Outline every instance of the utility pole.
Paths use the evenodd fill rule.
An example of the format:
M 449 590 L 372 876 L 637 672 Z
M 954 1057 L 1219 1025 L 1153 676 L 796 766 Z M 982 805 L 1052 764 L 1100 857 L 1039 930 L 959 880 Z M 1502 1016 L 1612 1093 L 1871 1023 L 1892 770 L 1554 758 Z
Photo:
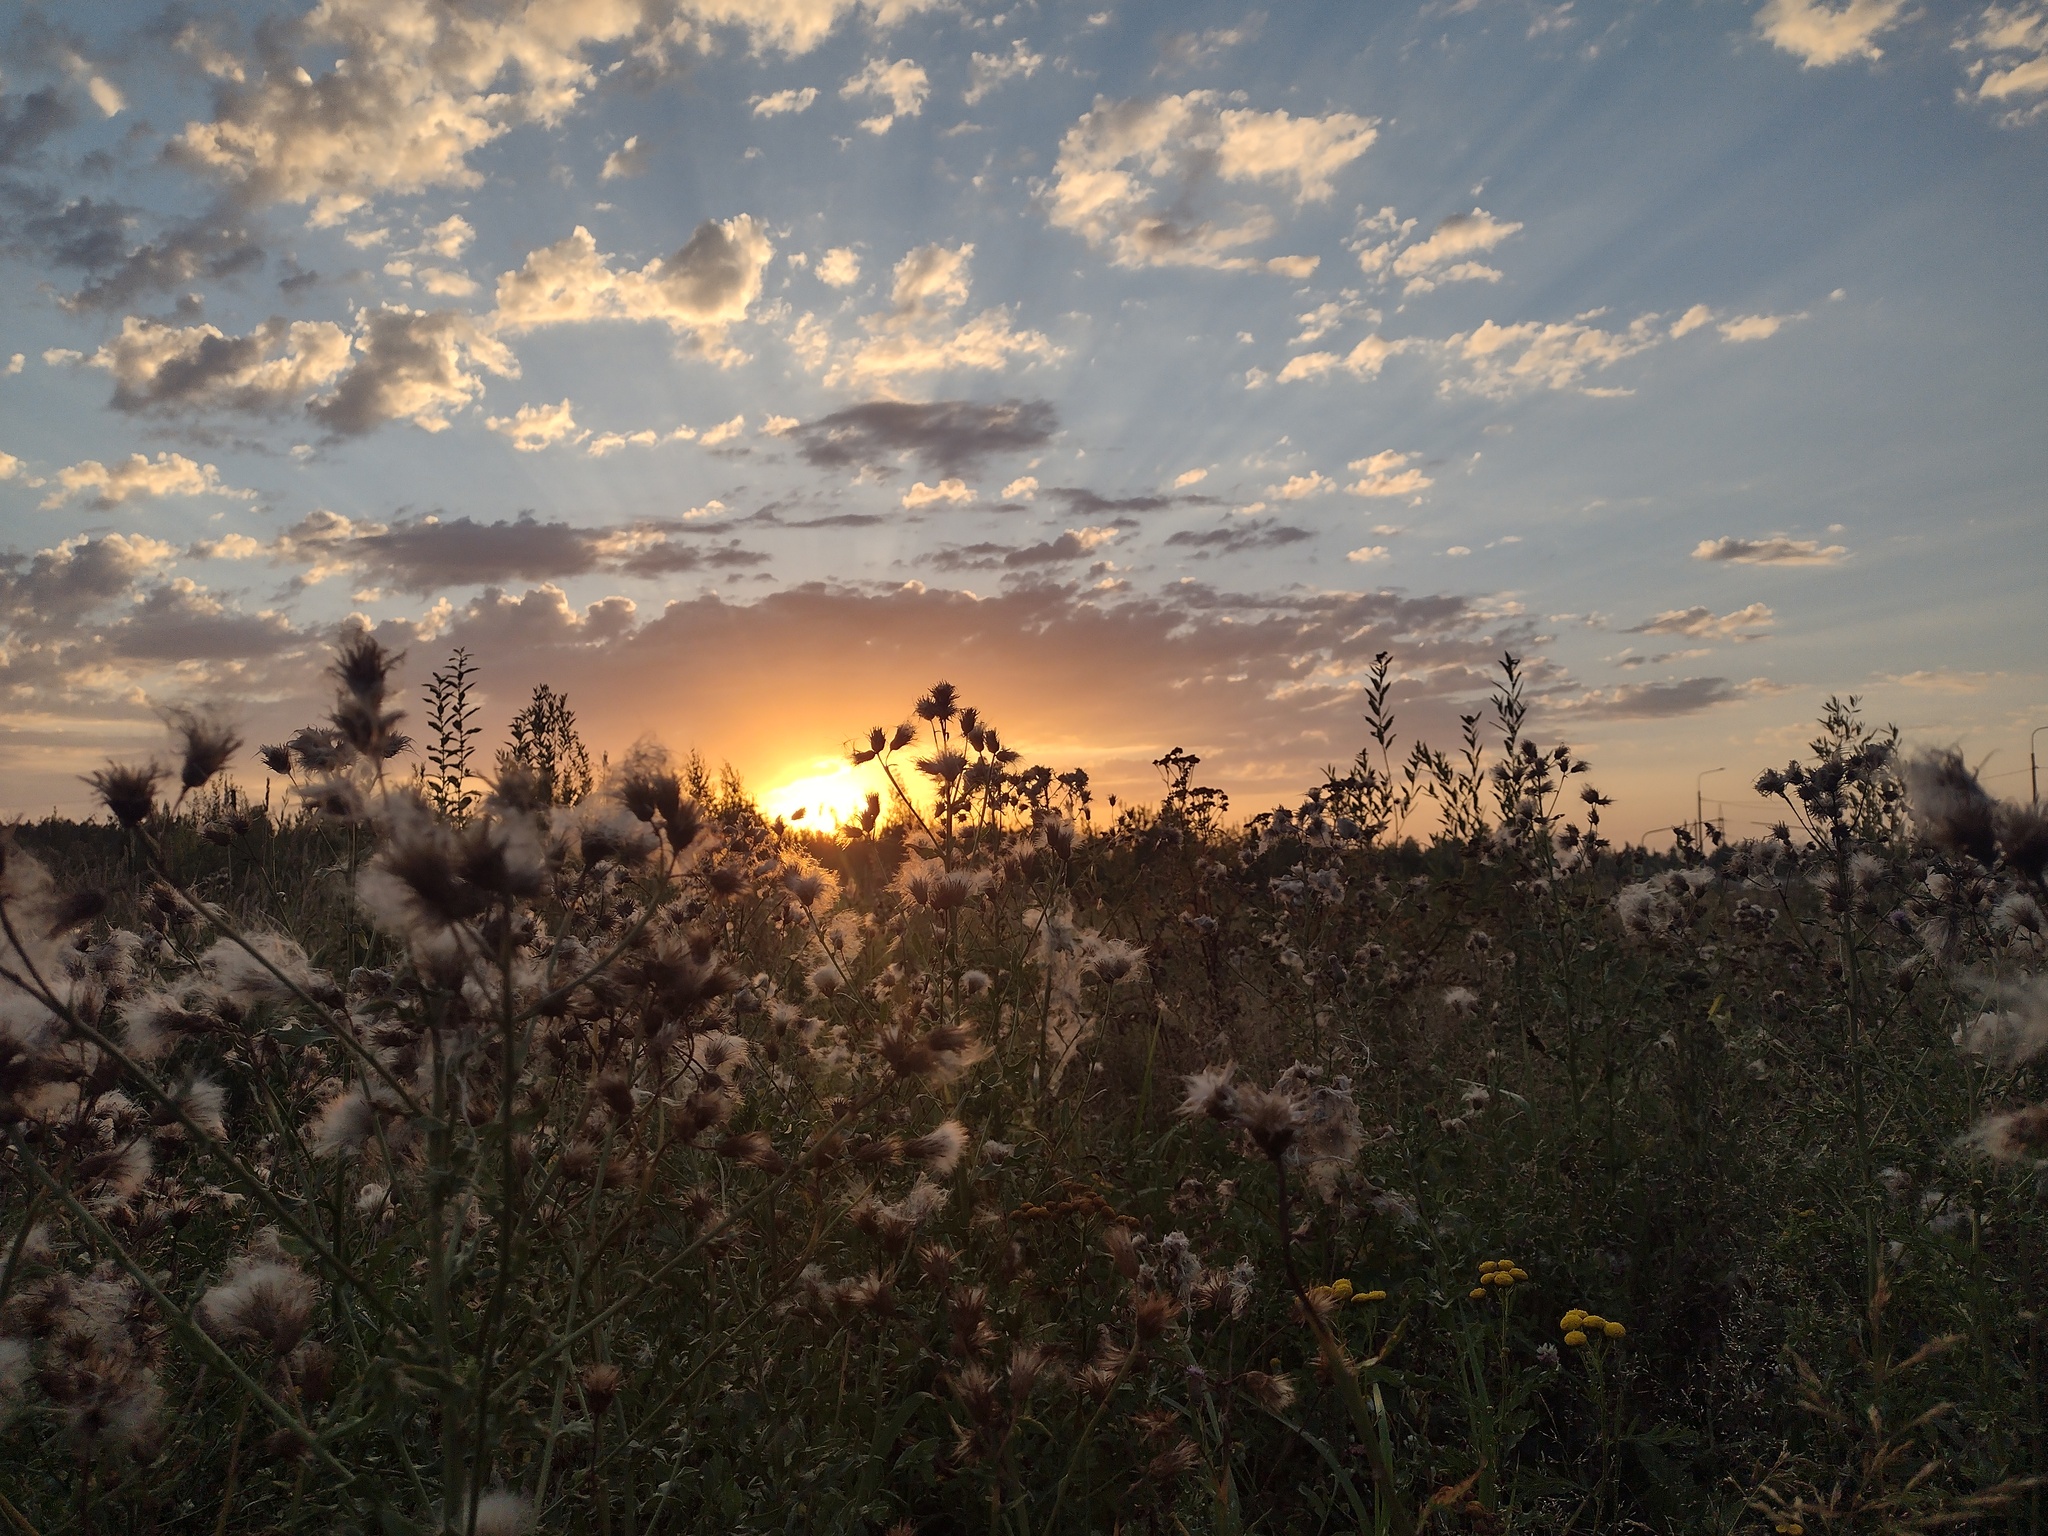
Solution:
M 2039 726 L 2030 735 L 2029 744 L 2031 802 L 2035 807 L 2039 805 L 2038 763 L 2035 749 L 2038 736 L 2042 730 L 2048 730 L 2048 726 Z
M 1702 771 L 1696 778 L 1696 830 L 1700 846 L 1703 850 L 1705 845 L 1703 807 L 1703 782 L 1705 777 L 1724 771 L 1725 766 Z

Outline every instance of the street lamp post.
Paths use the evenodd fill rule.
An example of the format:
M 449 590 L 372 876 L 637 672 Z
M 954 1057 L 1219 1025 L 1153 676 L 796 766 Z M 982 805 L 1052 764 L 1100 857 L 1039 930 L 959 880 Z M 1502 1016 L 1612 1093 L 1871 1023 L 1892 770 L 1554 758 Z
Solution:
M 1703 807 L 1703 782 L 1705 777 L 1724 771 L 1725 766 L 1702 771 L 1696 778 L 1696 824 L 1700 845 L 1705 846 Z

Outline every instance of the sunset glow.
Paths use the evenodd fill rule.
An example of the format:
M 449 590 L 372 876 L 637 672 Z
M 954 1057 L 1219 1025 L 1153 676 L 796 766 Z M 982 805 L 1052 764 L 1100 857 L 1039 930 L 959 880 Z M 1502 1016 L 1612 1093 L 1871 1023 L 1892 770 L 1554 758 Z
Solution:
M 821 759 L 812 765 L 813 771 L 779 783 L 759 794 L 758 802 L 765 816 L 787 820 L 801 819 L 808 828 L 831 831 L 841 825 L 859 820 L 870 792 L 882 795 L 885 811 L 890 798 L 886 780 L 873 764 L 854 766 L 844 760 Z

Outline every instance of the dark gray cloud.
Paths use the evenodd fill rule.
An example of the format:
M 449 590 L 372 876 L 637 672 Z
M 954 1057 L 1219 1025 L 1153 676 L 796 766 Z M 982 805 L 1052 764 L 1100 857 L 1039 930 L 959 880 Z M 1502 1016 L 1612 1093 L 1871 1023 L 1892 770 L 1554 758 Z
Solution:
M 1196 550 L 1198 558 L 1295 544 L 1314 537 L 1309 530 L 1290 525 L 1236 522 L 1205 530 L 1181 530 L 1164 541 L 1170 547 Z
M 445 589 L 560 580 L 596 573 L 643 578 L 686 572 L 735 570 L 765 565 L 769 556 L 731 541 L 706 546 L 674 537 L 685 530 L 669 525 L 642 524 L 625 527 L 587 527 L 525 515 L 510 521 L 481 522 L 466 516 L 451 519 L 419 518 L 384 524 L 359 524 L 332 512 L 316 512 L 259 549 L 243 545 L 241 555 L 259 555 L 276 565 L 302 567 L 314 579 L 338 568 L 367 583 L 421 596 Z M 231 554 L 223 543 L 201 542 L 187 552 L 197 559 Z
M 991 405 L 959 400 L 931 402 L 873 401 L 843 409 L 793 429 L 790 435 L 806 462 L 828 468 L 887 466 L 906 453 L 929 471 L 955 475 L 972 471 L 992 455 L 1028 452 L 1048 444 L 1058 425 L 1057 411 L 1049 400 L 1009 400 Z
M 148 295 L 170 291 L 202 281 L 216 281 L 261 268 L 268 256 L 247 225 L 231 218 L 209 216 L 167 226 L 157 237 L 128 250 L 116 260 L 93 263 L 97 274 L 61 302 L 73 311 L 124 308 Z
M 944 570 L 985 569 L 1023 569 L 1049 566 L 1098 556 L 1107 547 L 1113 534 L 1110 529 L 1066 530 L 1056 538 L 1021 547 L 994 542 L 983 542 L 942 550 L 927 558 L 927 563 Z
M 0 94 L 0 166 L 13 166 L 33 158 L 47 140 L 71 124 L 75 116 L 74 110 L 62 94 L 51 86 L 23 95 Z
M 1677 680 L 1621 685 L 1611 689 L 1595 690 L 1577 699 L 1545 700 L 1546 709 L 1583 718 L 1642 719 L 1669 718 L 1693 714 L 1742 697 L 1755 690 L 1723 677 L 1701 677 Z

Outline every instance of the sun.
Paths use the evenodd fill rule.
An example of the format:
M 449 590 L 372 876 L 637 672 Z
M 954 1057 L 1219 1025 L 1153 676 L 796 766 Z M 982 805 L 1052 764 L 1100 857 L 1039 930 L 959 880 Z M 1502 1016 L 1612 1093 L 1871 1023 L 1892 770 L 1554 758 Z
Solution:
M 864 810 L 868 793 L 879 793 L 888 802 L 887 781 L 873 763 L 855 766 L 842 758 L 813 759 L 810 773 L 791 778 L 762 794 L 758 804 L 765 815 L 793 821 L 803 811 L 802 824 L 821 830 L 830 830 L 857 820 Z

